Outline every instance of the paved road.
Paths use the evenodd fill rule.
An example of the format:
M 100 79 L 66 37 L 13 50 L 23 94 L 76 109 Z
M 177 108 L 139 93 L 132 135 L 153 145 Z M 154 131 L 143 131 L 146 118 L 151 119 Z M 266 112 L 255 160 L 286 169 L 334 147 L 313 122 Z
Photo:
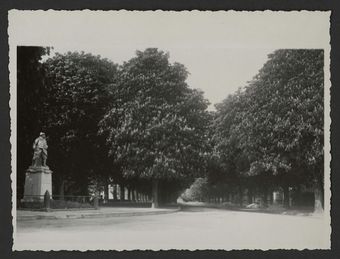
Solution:
M 70 219 L 38 220 L 18 222 L 14 245 L 14 250 L 94 250 L 101 249 L 105 250 L 162 249 L 246 249 L 262 249 L 289 248 L 301 249 L 308 248 L 329 248 L 329 229 L 323 217 L 290 216 L 207 209 L 200 209 L 196 211 L 183 211 L 171 214 L 130 217 L 121 217 L 89 219 Z

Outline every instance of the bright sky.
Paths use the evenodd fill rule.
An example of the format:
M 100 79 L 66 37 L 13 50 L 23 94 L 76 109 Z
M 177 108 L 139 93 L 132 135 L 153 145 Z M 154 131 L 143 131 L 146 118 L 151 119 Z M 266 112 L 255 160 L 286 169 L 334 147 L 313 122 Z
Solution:
M 233 12 L 198 12 L 161 12 L 131 12 L 125 11 L 115 12 L 87 12 L 75 11 L 71 12 L 49 11 L 12 11 L 9 16 L 10 24 L 10 44 L 17 45 L 29 45 L 52 46 L 56 52 L 77 51 L 83 51 L 98 54 L 120 64 L 134 56 L 136 50 L 143 50 L 148 47 L 155 47 L 169 52 L 171 61 L 183 63 L 191 73 L 187 81 L 191 87 L 199 88 L 205 92 L 205 96 L 212 104 L 209 109 L 213 109 L 213 104 L 220 102 L 229 94 L 246 85 L 258 71 L 267 60 L 267 55 L 277 48 L 327 48 L 329 43 L 329 12 Z

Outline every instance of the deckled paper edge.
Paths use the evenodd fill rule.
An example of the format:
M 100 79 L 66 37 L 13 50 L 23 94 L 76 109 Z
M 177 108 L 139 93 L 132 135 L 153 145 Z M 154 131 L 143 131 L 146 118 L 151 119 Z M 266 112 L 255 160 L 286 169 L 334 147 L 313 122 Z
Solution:
M 12 250 L 21 251 L 16 249 L 15 250 L 16 230 L 16 202 L 17 198 L 16 193 L 16 172 L 17 168 L 16 161 L 16 154 L 17 148 L 16 144 L 17 134 L 17 108 L 16 104 L 17 96 L 17 91 L 16 87 L 17 83 L 16 72 L 16 60 L 17 56 L 16 51 L 17 46 L 11 37 L 15 30 L 11 16 L 12 16 L 18 12 L 34 12 L 36 13 L 49 11 L 58 12 L 72 12 L 76 13 L 81 12 L 99 13 L 108 12 L 126 12 L 143 13 L 148 12 L 167 13 L 171 12 L 192 13 L 199 13 L 203 12 L 208 13 L 244 13 L 296 13 L 307 13 L 314 12 L 328 13 L 329 21 L 329 31 L 330 29 L 330 23 L 331 11 L 308 11 L 304 10 L 300 11 L 273 11 L 269 10 L 261 11 L 238 11 L 232 10 L 226 11 L 222 10 L 216 11 L 201 11 L 197 10 L 187 11 L 164 11 L 160 10 L 150 11 L 127 11 L 129 10 L 105 11 L 101 10 L 97 11 L 87 9 L 83 10 L 76 10 L 72 11 L 66 10 L 21 10 L 13 9 L 8 11 L 8 20 L 9 50 L 9 67 L 10 89 L 10 99 L 9 103 L 10 111 L 10 123 L 11 163 L 11 176 L 12 202 L 13 243 Z M 331 159 L 330 126 L 331 124 L 330 110 L 331 112 L 330 102 L 331 98 L 330 93 L 331 86 L 330 75 L 330 53 L 331 49 L 330 40 L 330 34 L 328 34 L 328 47 L 324 49 L 324 104 L 324 153 L 325 158 L 324 165 L 324 201 L 325 199 L 323 220 L 329 225 L 329 228 L 325 230 L 329 238 L 329 246 L 321 249 L 331 249 L 331 203 L 330 205 L 331 197 L 330 165 Z M 160 250 L 147 249 L 143 250 L 144 251 L 164 251 L 175 250 L 173 249 L 158 249 Z M 262 248 L 260 249 L 241 249 L 243 250 L 260 250 L 265 251 L 274 249 L 268 248 Z M 116 251 L 142 251 L 140 250 L 135 250 L 119 249 Z M 81 250 L 67 250 L 70 251 L 97 251 L 83 249 Z M 291 249 L 294 250 L 316 250 L 321 248 L 311 249 L 302 249 Z M 183 250 L 192 251 L 201 250 L 203 249 L 185 249 Z M 31 250 L 34 251 L 55 251 L 46 249 L 42 250 Z M 102 251 L 112 251 L 112 249 L 103 249 Z M 226 251 L 239 250 L 239 249 L 231 249 Z M 215 252 L 222 249 L 216 249 Z

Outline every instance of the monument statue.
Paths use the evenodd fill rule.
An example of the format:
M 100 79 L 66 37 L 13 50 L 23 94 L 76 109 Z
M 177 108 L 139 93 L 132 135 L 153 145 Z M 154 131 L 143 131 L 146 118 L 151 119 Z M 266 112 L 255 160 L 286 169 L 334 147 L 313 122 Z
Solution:
M 49 168 L 46 163 L 48 153 L 47 152 L 48 147 L 46 139 L 45 133 L 41 132 L 38 138 L 34 139 L 33 146 L 34 153 L 33 155 L 32 164 L 26 171 L 23 202 L 28 205 L 38 201 L 40 202 L 43 201 L 44 196 L 47 190 L 50 195 L 52 195 L 52 172 Z
M 36 138 L 33 144 L 33 148 L 34 152 L 32 162 L 32 166 L 46 166 L 47 154 L 48 145 L 47 144 L 45 133 L 41 132 L 38 138 Z

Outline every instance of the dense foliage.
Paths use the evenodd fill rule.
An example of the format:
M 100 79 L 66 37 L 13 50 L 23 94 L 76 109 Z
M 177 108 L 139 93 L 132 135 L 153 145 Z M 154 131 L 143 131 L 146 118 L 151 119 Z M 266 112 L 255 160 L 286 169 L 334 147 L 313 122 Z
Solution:
M 316 181 L 321 188 L 323 181 L 323 66 L 323 50 L 278 50 L 271 54 L 268 61 L 244 90 L 239 90 L 236 94 L 230 96 L 217 106 L 216 116 L 214 120 L 214 141 L 217 152 L 227 174 L 238 174 L 239 176 L 277 176 L 281 185 L 291 186 L 303 183 L 312 186 Z M 274 177 L 270 180 L 275 181 Z
M 45 114 L 44 129 L 48 134 L 49 140 L 49 164 L 56 172 L 54 180 L 59 184 L 61 193 L 68 188 L 74 190 L 71 192 L 86 194 L 89 177 L 93 175 L 104 174 L 110 169 L 105 158 L 107 157 L 105 146 L 102 144 L 103 140 L 97 134 L 99 121 L 110 106 L 110 102 L 112 94 L 110 86 L 114 81 L 117 68 L 115 64 L 105 59 L 90 54 L 70 52 L 64 55 L 57 54 L 45 62 L 46 74 L 44 109 Z M 63 185 L 67 179 L 67 186 Z
M 185 201 L 203 201 L 208 195 L 209 187 L 208 182 L 206 178 L 197 178 L 191 186 L 187 189 L 185 191 L 181 196 L 181 198 Z
M 200 91 L 189 88 L 185 81 L 187 77 L 187 72 L 184 66 L 178 63 L 170 64 L 168 54 L 156 49 L 147 49 L 143 52 L 137 51 L 137 56 L 128 61 L 121 67 L 115 89 L 114 106 L 104 117 L 101 123 L 101 131 L 106 137 L 113 160 L 121 165 L 123 176 L 132 178 L 136 177 L 157 180 L 161 179 L 165 180 L 182 178 L 199 173 L 203 169 L 202 160 L 206 149 L 205 140 L 209 116 L 206 110 L 208 104 Z
M 55 173 L 53 177 L 54 189 L 74 194 L 86 194 L 90 186 L 107 186 L 110 181 L 121 184 L 121 191 L 125 186 L 145 193 L 153 186 L 154 202 L 158 199 L 158 184 L 164 192 L 160 197 L 165 201 L 171 192 L 175 197 L 188 179 L 204 176 L 208 179 L 199 178 L 187 192 L 188 200 L 217 195 L 226 199 L 238 192 L 241 205 L 243 192 L 246 188 L 251 203 L 254 190 L 260 190 L 266 198 L 269 189 L 282 188 L 286 196 L 289 187 L 303 186 L 315 189 L 316 207 L 320 207 L 323 193 L 323 120 L 324 116 L 323 103 L 323 50 L 278 50 L 269 55 L 268 61 L 248 85 L 229 96 L 221 103 L 216 106 L 216 112 L 207 112 L 208 103 L 201 91 L 189 87 L 186 82 L 188 72 L 182 64 L 169 62 L 169 54 L 152 48 L 136 52 L 136 56 L 119 66 L 108 60 L 90 54 L 76 53 L 57 54 L 42 63 L 40 58 L 48 53 L 50 48 L 30 47 L 18 47 L 18 150 L 18 185 L 19 197 L 22 190 L 24 173 L 32 158 L 32 142 L 41 130 L 47 132 L 49 147 L 48 164 Z

